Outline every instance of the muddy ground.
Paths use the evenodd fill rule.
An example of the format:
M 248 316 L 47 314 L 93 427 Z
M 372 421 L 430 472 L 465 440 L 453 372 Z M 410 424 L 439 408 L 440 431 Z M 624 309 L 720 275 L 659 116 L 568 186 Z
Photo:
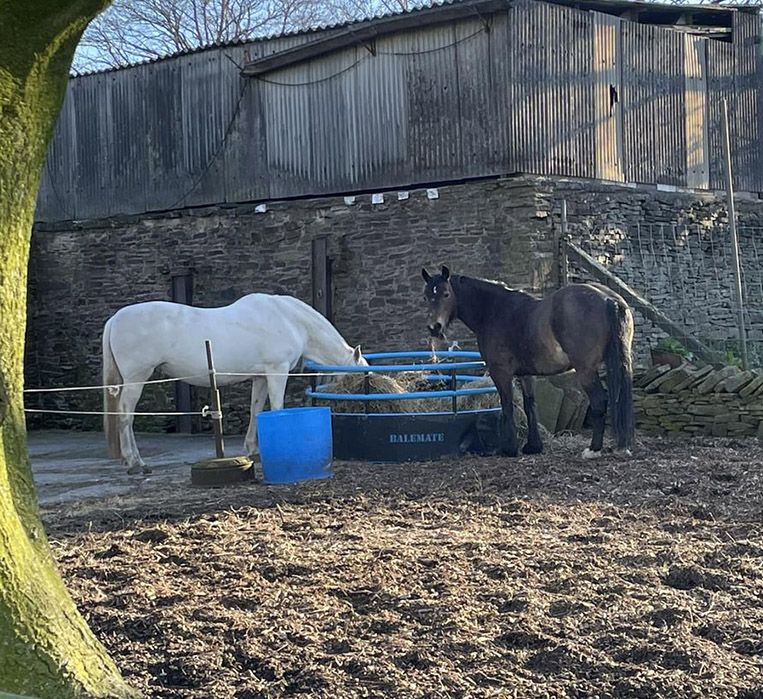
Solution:
M 556 439 L 544 455 L 516 459 L 472 457 L 434 463 L 402 465 L 336 464 L 334 479 L 291 486 L 267 487 L 258 482 L 213 489 L 192 488 L 184 481 L 145 492 L 44 509 L 44 518 L 61 570 L 77 603 L 128 679 L 148 696 L 165 698 L 386 697 L 680 697 L 752 699 L 763 695 L 763 451 L 758 441 L 702 440 L 679 442 L 644 438 L 630 461 L 610 456 L 591 462 L 578 458 L 585 441 L 572 437 Z

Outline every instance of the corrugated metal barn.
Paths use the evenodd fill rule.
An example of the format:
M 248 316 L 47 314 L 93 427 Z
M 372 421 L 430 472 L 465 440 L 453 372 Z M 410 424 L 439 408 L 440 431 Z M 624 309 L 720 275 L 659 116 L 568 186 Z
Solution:
M 465 0 L 439 6 L 295 35 L 205 49 L 138 66 L 72 78 L 50 153 L 37 208 L 37 220 L 48 222 L 99 218 L 189 207 L 365 191 L 521 173 L 565 176 L 705 189 L 721 188 L 720 99 L 729 99 L 736 185 L 739 190 L 761 192 L 760 21 L 757 11 L 714 7 L 675 7 L 613 1 Z

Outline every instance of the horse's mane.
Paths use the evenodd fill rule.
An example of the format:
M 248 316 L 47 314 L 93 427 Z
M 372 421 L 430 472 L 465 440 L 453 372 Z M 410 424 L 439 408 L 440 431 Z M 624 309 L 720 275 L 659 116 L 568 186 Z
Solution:
M 509 287 L 508 285 L 501 281 L 470 277 L 463 275 L 457 275 L 454 280 L 457 284 L 464 284 L 475 288 L 480 291 L 490 293 L 496 295 L 502 295 L 506 293 L 517 294 L 532 298 L 532 295 L 527 292 Z
M 345 339 L 332 323 L 318 311 L 308 304 L 293 296 L 280 295 L 279 298 L 285 300 L 293 310 L 307 321 L 314 323 L 318 330 L 345 346 L 349 346 Z

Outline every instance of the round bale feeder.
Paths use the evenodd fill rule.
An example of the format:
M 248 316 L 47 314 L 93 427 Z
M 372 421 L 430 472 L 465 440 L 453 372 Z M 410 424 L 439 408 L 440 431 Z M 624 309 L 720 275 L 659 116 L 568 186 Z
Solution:
M 487 415 L 495 417 L 500 413 L 500 407 L 470 407 L 476 397 L 497 392 L 495 387 L 483 377 L 486 367 L 479 352 L 455 351 L 439 352 L 410 351 L 406 352 L 384 352 L 365 354 L 370 366 L 340 366 L 306 363 L 306 370 L 340 376 L 339 380 L 332 383 L 317 385 L 305 390 L 312 403 L 328 404 L 332 408 L 333 450 L 335 459 L 377 462 L 395 462 L 433 460 L 463 452 L 473 437 L 477 421 Z M 399 375 L 403 372 L 416 372 L 419 390 L 400 390 L 394 381 L 389 381 L 389 386 L 398 390 L 385 391 L 384 375 Z M 337 387 L 347 375 L 352 375 L 351 383 L 360 389 L 353 392 L 338 392 Z M 384 410 L 385 405 L 396 408 Z

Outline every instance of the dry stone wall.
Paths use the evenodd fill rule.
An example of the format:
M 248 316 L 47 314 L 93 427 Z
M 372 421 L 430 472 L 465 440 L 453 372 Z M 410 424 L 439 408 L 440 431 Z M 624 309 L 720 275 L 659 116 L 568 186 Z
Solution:
M 651 188 L 591 182 L 556 180 L 549 186 L 558 218 L 561 200 L 566 199 L 568 204 L 569 233 L 573 241 L 640 293 L 672 320 L 685 328 L 690 336 L 701 340 L 718 351 L 720 357 L 732 350 L 738 357 L 736 316 L 733 300 L 734 281 L 726 202 L 724 196 L 711 192 L 661 191 Z M 760 199 L 738 196 L 737 205 L 740 248 L 743 270 L 747 332 L 755 362 L 763 362 L 763 209 Z M 637 359 L 644 364 L 648 361 L 648 348 L 667 335 L 642 317 L 637 317 Z M 573 278 L 584 278 L 584 272 L 572 269 Z
M 715 369 L 709 365 L 699 368 L 684 364 L 672 369 L 666 365 L 655 366 L 634 378 L 634 400 L 638 429 L 650 433 L 673 436 L 698 434 L 717 436 L 763 436 L 763 370 L 742 371 L 733 365 Z

